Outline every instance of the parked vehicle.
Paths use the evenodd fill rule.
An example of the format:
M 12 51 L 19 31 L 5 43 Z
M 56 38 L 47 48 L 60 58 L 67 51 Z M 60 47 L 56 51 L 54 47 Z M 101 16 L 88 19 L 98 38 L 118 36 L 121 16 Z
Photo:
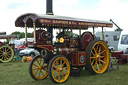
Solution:
M 121 51 L 125 51 L 126 49 L 127 47 L 128 49 L 128 30 L 126 29 L 124 29 L 121 33 L 118 45 L 118 50 Z
M 71 74 L 75 74 L 79 73 L 82 69 L 84 66 L 90 73 L 95 74 L 100 74 L 104 73 L 107 69 L 109 65 L 110 57 L 108 48 L 104 41 L 99 40 L 95 40 L 95 39 L 94 35 L 90 32 L 85 32 L 81 34 L 81 30 L 86 30 L 91 27 L 94 29 L 96 27 L 101 27 L 103 31 L 104 26 L 105 27 L 113 27 L 112 23 L 106 21 L 102 21 L 90 20 L 67 17 L 66 17 L 51 15 L 41 15 L 30 13 L 26 13 L 28 14 L 24 14 L 17 18 L 15 22 L 16 27 L 22 27 L 26 28 L 25 33 L 27 33 L 27 28 L 32 28 L 33 26 L 34 32 L 34 42 L 32 43 L 26 42 L 27 46 L 38 50 L 39 51 L 41 55 L 34 57 L 32 61 L 30 63 L 29 69 L 29 73 L 32 78 L 36 80 L 44 80 L 48 75 L 50 79 L 55 83 L 62 83 L 66 81 L 69 77 L 71 71 Z M 71 30 L 71 35 L 74 29 L 80 30 L 79 31 L 79 36 L 75 37 L 66 35 L 64 30 Z M 62 30 L 56 37 L 56 41 L 53 46 L 52 36 L 53 38 L 53 31 L 54 27 L 56 29 Z M 44 28 L 48 30 L 44 30 L 44 29 Z
M 110 49 L 111 50 L 115 50 L 113 49 L 117 50 L 118 48 L 118 44 L 120 35 L 120 31 L 104 31 L 104 41 L 109 43 L 107 43 L 107 44 Z M 102 40 L 102 32 L 96 32 L 96 34 L 95 35 L 98 40 Z
M 26 48 L 20 51 L 19 54 L 20 57 L 25 56 L 30 56 L 34 57 L 40 55 L 40 53 L 36 50 L 35 49 L 26 47 Z

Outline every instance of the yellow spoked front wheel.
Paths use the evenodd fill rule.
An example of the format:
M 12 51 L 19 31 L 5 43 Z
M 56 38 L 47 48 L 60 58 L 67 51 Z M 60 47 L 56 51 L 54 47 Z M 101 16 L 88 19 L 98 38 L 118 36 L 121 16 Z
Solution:
M 36 80 L 40 80 L 45 79 L 48 75 L 48 66 L 45 62 L 44 64 L 44 60 L 41 56 L 37 56 L 33 58 L 33 59 L 30 63 L 29 69 L 29 73 L 32 78 Z
M 65 82 L 68 78 L 70 73 L 70 66 L 69 62 L 67 58 L 61 55 L 57 55 L 59 56 L 55 56 L 50 62 L 49 67 L 48 65 L 48 70 L 49 76 L 52 81 L 56 83 L 61 83 Z
M 0 61 L 3 62 L 8 62 L 12 60 L 14 56 L 14 52 L 12 48 L 11 47 L 7 45 L 4 45 L 0 47 Z
M 109 59 L 110 59 L 109 55 L 109 51 L 107 46 L 103 41 L 95 40 L 93 41 L 88 45 L 86 49 L 87 55 L 87 66 L 86 64 L 87 70 L 88 70 L 93 74 L 100 74 L 104 73 L 107 69 L 109 64 Z

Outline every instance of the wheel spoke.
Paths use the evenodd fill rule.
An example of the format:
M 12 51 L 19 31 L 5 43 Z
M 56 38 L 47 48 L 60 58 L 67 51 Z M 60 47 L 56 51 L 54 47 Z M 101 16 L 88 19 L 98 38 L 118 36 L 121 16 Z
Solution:
M 106 56 L 99 56 L 99 58 L 104 58 Z
M 58 67 L 57 65 L 56 67 L 54 63 L 53 67 L 58 68 Z
M 91 52 L 94 57 L 94 54 L 92 50 Z
M 2 56 L 2 61 L 4 58 L 4 56 Z
M 5 53 L 9 54 L 7 55 L 11 54 L 11 51 Z
M 3 52 L 3 50 L 1 48 L 0 52 L 4 53 Z
M 93 47 L 95 54 L 97 54 L 96 49 L 95 51 L 95 47 L 94 49 Z
M 4 55 L 4 60 L 6 60 L 6 57 Z
M 101 54 L 105 52 L 106 50 L 103 51 L 98 54 Z
M 95 68 L 96 64 L 97 66 L 97 61 L 96 61 L 93 67 Z
M 98 64 L 97 65 L 98 71 L 100 71 Z
M 44 65 L 42 69 L 47 72 L 47 67 L 45 67 L 45 66 L 47 66 L 46 64 L 45 66 Z M 44 67 L 45 67 L 45 68 Z
M 33 70 L 37 70 L 39 68 L 33 68 L 35 69 L 31 69 Z
M 40 64 L 38 60 L 36 59 L 37 62 L 40 67 Z
M 52 74 L 58 71 L 55 70 L 51 72 L 53 73 Z
M 38 76 L 40 79 L 41 69 L 40 71 Z
M 38 71 L 38 68 L 37 70 L 34 75 L 36 75 Z
M 57 66 L 58 68 L 58 60 L 56 60 L 55 63 Z
M 56 78 L 59 74 L 59 72 L 58 72 L 54 78 Z
M 11 56 L 8 55 L 4 55 L 8 58 Z
M 63 71 L 62 73 L 61 71 L 62 77 L 64 79 Z
M 68 73 L 64 71 L 63 71 L 62 72 L 66 74 Z
M 92 66 L 95 60 L 94 58 L 91 63 Z
M 42 66 L 40 67 L 44 67 L 44 61 L 42 61 Z
M 41 64 L 42 58 L 41 60 L 40 58 L 40 66 Z
M 60 82 L 60 71 L 58 76 L 59 80 Z
M 60 59 L 60 64 L 62 67 L 62 59 Z
M 62 69 L 67 69 L 67 67 L 63 67 Z
M 101 68 L 102 66 L 102 65 L 99 59 L 99 64 Z
M 36 65 L 34 66 L 39 67 L 35 64 L 32 65 Z
M 90 57 L 91 59 L 95 59 L 97 57 Z
M 7 49 L 7 53 L 8 51 L 9 50 L 11 49 Z
M 65 61 L 62 65 L 63 67 L 65 63 L 66 65 L 66 62 Z
M 5 48 L 2 48 L 3 52 L 5 52 L 4 49 Z
M 5 47 L 5 52 L 7 52 L 6 49 Z
M 40 69 L 40 73 L 44 76 L 44 74 Z
M 100 44 L 98 43 L 96 50 L 98 50 L 98 48 Z
M 99 54 L 101 51 L 101 47 L 100 45 L 98 52 Z
M 101 62 L 105 64 L 107 63 L 105 62 L 104 61 L 100 59 Z
M 7 55 L 6 54 L 6 59 L 9 59 L 11 57 Z

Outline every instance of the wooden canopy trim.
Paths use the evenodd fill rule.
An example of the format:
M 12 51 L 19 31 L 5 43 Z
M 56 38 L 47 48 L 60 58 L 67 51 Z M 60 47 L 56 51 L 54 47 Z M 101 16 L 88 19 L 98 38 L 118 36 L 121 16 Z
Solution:
M 50 26 L 55 27 L 68 27 L 81 28 L 85 28 L 87 29 L 89 27 L 111 27 L 114 25 L 111 23 L 106 21 L 90 20 L 77 18 L 67 17 L 62 16 L 50 15 L 43 15 L 31 13 L 26 13 L 28 14 L 24 14 L 18 17 L 15 22 L 15 26 L 18 27 L 25 27 L 25 23 L 27 26 L 28 27 L 33 27 L 33 23 L 35 23 L 36 27 L 40 27 L 39 28 Z
M 0 35 L 0 39 L 8 39 L 13 38 L 17 38 L 17 36 L 15 35 Z

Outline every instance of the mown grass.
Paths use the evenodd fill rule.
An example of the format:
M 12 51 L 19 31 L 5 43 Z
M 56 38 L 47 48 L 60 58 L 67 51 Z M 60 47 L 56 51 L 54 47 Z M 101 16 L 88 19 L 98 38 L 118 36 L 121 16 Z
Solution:
M 30 76 L 29 73 L 29 64 L 28 62 L 22 63 L 18 61 L 11 61 L 13 62 L 5 63 L 0 63 L 0 85 L 57 85 L 53 83 L 49 78 L 48 76 L 46 79 L 38 81 L 33 80 Z M 76 77 L 72 77 L 70 76 L 68 80 L 64 83 L 60 84 L 63 85 L 128 85 L 128 64 L 124 64 L 126 65 L 120 65 L 120 66 L 119 70 L 115 69 L 116 70 L 110 70 L 110 72 L 107 72 L 101 75 L 93 75 L 88 72 L 89 71 L 83 70 L 81 71 L 80 76 Z

